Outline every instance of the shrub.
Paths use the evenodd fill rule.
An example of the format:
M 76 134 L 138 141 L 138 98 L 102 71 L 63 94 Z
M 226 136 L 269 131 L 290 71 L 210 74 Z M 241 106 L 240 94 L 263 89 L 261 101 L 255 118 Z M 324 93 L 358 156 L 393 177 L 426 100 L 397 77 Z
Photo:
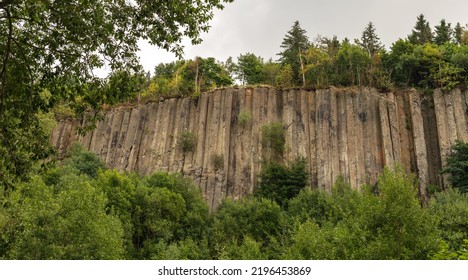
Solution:
M 306 161 L 302 158 L 298 158 L 289 167 L 273 162 L 267 163 L 262 170 L 260 174 L 260 182 L 258 187 L 255 192 L 256 196 L 268 198 L 283 206 L 287 204 L 288 200 L 296 196 L 307 184 L 308 174 L 306 168 Z
M 181 135 L 179 139 L 179 144 L 184 154 L 188 152 L 193 152 L 195 148 L 196 142 L 196 136 L 194 133 L 187 130 L 185 130 Z
M 252 118 L 251 112 L 246 110 L 243 110 L 239 113 L 238 118 L 238 122 L 240 127 L 244 129 L 245 128 L 249 126 L 251 122 Z
M 105 166 L 102 160 L 95 154 L 86 150 L 80 145 L 76 144 L 70 149 L 69 154 L 69 158 L 64 162 L 73 168 L 77 169 L 81 173 L 86 175 L 92 178 L 96 178 L 99 170 L 104 168 Z
M 264 125 L 261 130 L 262 140 L 262 147 L 268 151 L 268 150 L 272 152 L 274 156 L 280 156 L 283 154 L 285 147 L 285 134 L 284 129 L 282 123 L 278 122 L 274 122 L 269 124 Z
M 213 155 L 212 158 L 213 165 L 216 170 L 220 170 L 224 168 L 224 156 L 222 155 Z
M 457 141 L 452 147 L 452 152 L 447 158 L 447 163 L 445 167 L 441 173 L 450 174 L 450 182 L 453 187 L 458 189 L 460 192 L 464 193 L 468 192 L 468 143 Z

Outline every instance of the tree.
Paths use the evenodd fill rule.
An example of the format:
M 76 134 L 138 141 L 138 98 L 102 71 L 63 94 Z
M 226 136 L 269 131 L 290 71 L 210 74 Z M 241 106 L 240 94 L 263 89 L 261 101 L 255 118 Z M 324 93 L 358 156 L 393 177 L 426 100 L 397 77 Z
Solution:
M 439 25 L 435 26 L 435 30 L 434 43 L 439 44 L 437 45 L 442 45 L 447 42 L 450 42 L 452 37 L 452 33 L 453 33 L 450 23 L 446 23 L 445 19 L 442 19 Z
M 461 43 L 464 45 L 468 45 L 468 25 L 465 25 L 465 28 L 463 28 L 461 39 Z
M 312 85 L 316 87 L 324 87 L 328 86 L 329 75 L 330 73 L 331 59 L 328 53 L 321 49 L 311 46 L 308 50 L 304 55 L 304 58 L 306 63 L 304 71 Z
M 369 56 L 373 56 L 375 54 L 379 51 L 383 49 L 383 47 L 380 41 L 380 39 L 377 35 L 375 31 L 375 28 L 372 22 L 369 22 L 367 26 L 363 32 L 361 37 L 361 41 L 358 42 L 360 46 L 366 50 L 368 52 Z
M 453 42 L 459 45 L 462 44 L 463 29 L 459 22 L 458 22 L 453 31 Z
M 273 200 L 281 206 L 286 206 L 289 200 L 296 196 L 307 185 L 308 175 L 306 168 L 306 163 L 304 159 L 299 158 L 292 162 L 290 167 L 285 166 L 274 162 L 269 162 L 263 167 L 259 177 L 260 182 L 255 192 L 256 196 L 267 198 Z
M 442 172 L 446 174 L 451 174 L 449 179 L 452 186 L 457 189 L 461 192 L 464 193 L 468 192 L 468 143 L 457 141 L 452 147 L 452 151 L 450 155 L 446 158 L 446 165 Z
M 250 85 L 254 84 L 258 84 L 262 83 L 264 79 L 263 74 L 263 59 L 251 53 L 247 53 L 243 55 L 241 54 L 238 58 L 238 65 L 237 70 L 238 78 L 243 81 L 244 85 L 246 83 Z
M 20 185 L 13 196 L 18 199 L 10 206 L 10 210 L 17 208 L 18 226 L 15 231 L 15 237 L 11 243 L 7 257 L 14 259 L 121 259 L 124 253 L 122 224 L 117 217 L 105 212 L 106 197 L 101 191 L 92 187 L 88 177 L 71 173 L 60 177 L 60 181 L 58 185 L 46 185 L 39 176 L 34 176 L 30 182 Z M 59 189 L 59 185 L 66 186 Z
M 214 221 L 212 231 L 212 240 L 215 251 L 216 257 L 220 258 L 222 257 L 233 258 L 240 257 L 241 254 L 245 256 L 247 252 L 235 252 L 235 247 L 248 247 L 245 245 L 253 245 L 257 256 L 260 257 L 260 252 L 266 253 L 268 247 L 272 246 L 278 237 L 289 225 L 286 221 L 285 214 L 276 202 L 263 198 L 245 198 L 236 202 L 231 199 L 224 200 L 217 212 L 214 215 Z M 262 257 L 273 259 L 279 258 L 277 254 L 266 256 L 264 253 Z M 247 243 L 257 243 L 255 244 L 244 244 Z
M 411 35 L 408 36 L 409 41 L 413 44 L 423 44 L 432 42 L 432 32 L 430 27 L 429 24 L 425 18 L 423 14 L 422 14 L 417 17 L 417 21 Z
M 457 189 L 449 188 L 442 192 L 436 193 L 431 199 L 429 203 L 429 209 L 431 214 L 439 218 L 438 228 L 440 229 L 441 237 L 451 249 L 457 250 L 460 249 L 464 239 L 468 239 L 468 194 L 459 192 Z
M 278 54 L 280 57 L 280 61 L 283 65 L 287 64 L 291 65 L 292 70 L 293 74 L 294 83 L 297 85 L 301 84 L 305 87 L 305 81 L 304 66 L 303 55 L 305 51 L 307 51 L 310 44 L 308 37 L 306 35 L 306 31 L 300 27 L 299 21 L 295 21 L 290 31 L 289 30 L 282 42 L 281 46 L 284 50 Z
M 272 61 L 271 57 L 263 66 L 263 76 L 264 80 L 263 82 L 269 85 L 274 86 L 276 85 L 276 80 L 281 70 L 281 66 L 277 63 Z
M 156 5 L 153 1 L 139 1 L 135 2 L 103 0 L 80 1 L 73 4 L 65 1 L 0 0 L 0 152 L 2 156 L 0 160 L 0 186 L 5 187 L 12 186 L 12 182 L 19 178 L 25 178 L 33 163 L 45 158 L 51 153 L 47 135 L 42 131 L 38 122 L 37 113 L 50 111 L 58 101 L 69 101 L 80 114 L 90 107 L 97 110 L 102 102 L 111 104 L 119 100 L 111 90 L 106 90 L 106 81 L 95 77 L 93 70 L 107 63 L 112 73 L 124 71 L 132 75 L 141 72 L 137 58 L 138 40 L 142 39 L 147 40 L 152 44 L 181 55 L 183 50 L 181 44 L 183 37 L 189 37 L 193 43 L 199 43 L 201 33 L 207 31 L 215 8 L 223 8 L 223 4 L 233 0 L 202 0 L 195 3 L 166 1 L 160 2 Z M 125 85 L 127 81 L 120 79 L 108 82 L 117 82 Z M 131 96 L 135 92 L 125 92 Z
M 413 186 L 414 179 L 399 168 L 392 171 L 386 168 L 380 177 L 376 194 L 367 188 L 360 192 L 350 189 L 349 184 L 338 182 L 331 194 L 313 194 L 319 190 L 302 192 L 291 204 L 291 213 L 299 218 L 300 223 L 297 228 L 292 234 L 292 244 L 287 250 L 286 257 L 298 259 L 424 259 L 437 248 L 438 243 L 437 218 L 424 208 L 421 208 L 417 195 L 417 189 Z

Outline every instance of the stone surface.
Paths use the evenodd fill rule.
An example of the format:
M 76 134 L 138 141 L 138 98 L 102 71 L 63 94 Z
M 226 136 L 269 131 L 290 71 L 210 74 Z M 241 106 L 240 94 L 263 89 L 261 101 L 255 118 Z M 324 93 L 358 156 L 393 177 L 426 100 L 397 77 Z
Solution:
M 157 171 L 180 172 L 193 179 L 200 187 L 209 206 L 215 209 L 225 197 L 239 198 L 253 192 L 264 158 L 261 142 L 261 127 L 269 123 L 280 121 L 285 129 L 286 146 L 282 160 L 286 163 L 300 156 L 305 158 L 308 165 L 311 187 L 329 190 L 339 175 L 359 189 L 362 184 L 374 184 L 385 165 L 400 163 L 409 171 L 415 172 L 420 184 L 420 191 L 423 196 L 429 184 L 447 185 L 447 180 L 438 174 L 456 139 L 468 141 L 468 91 L 455 90 L 447 94 L 437 89 L 433 95 L 424 95 L 415 91 L 380 93 L 373 89 L 363 88 L 328 89 L 312 91 L 300 90 L 279 90 L 267 87 L 252 88 L 229 88 L 203 94 L 197 101 L 189 98 L 172 99 L 130 108 L 115 108 L 106 113 L 104 120 L 98 123 L 96 129 L 83 136 L 77 136 L 74 131 L 80 124 L 79 120 L 60 122 L 50 138 L 52 142 L 62 153 L 74 142 L 80 142 L 83 146 L 99 155 L 109 167 L 146 174 Z M 180 146 L 180 135 L 188 130 L 196 136 L 195 150 L 184 153 Z M 252 118 L 247 125 L 240 127 L 238 117 L 243 110 L 249 112 Z

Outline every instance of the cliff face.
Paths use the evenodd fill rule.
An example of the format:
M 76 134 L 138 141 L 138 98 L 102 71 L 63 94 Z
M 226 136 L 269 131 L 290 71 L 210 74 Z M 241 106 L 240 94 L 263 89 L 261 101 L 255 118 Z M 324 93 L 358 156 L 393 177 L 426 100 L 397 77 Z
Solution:
M 75 135 L 75 128 L 80 125 L 79 121 L 61 121 L 52 136 L 52 143 L 62 151 L 75 140 L 101 157 L 109 167 L 146 174 L 160 170 L 182 173 L 193 178 L 202 190 L 208 203 L 215 209 L 225 196 L 239 198 L 253 191 L 262 163 L 261 126 L 273 122 L 283 122 L 286 137 L 285 162 L 302 155 L 308 162 L 311 186 L 329 189 L 340 174 L 349 181 L 353 187 L 358 188 L 365 183 L 373 185 L 384 166 L 398 161 L 408 170 L 417 173 L 422 193 L 429 184 L 443 185 L 448 182 L 438 174 L 451 147 L 457 139 L 468 142 L 468 91 L 455 90 L 445 94 L 437 89 L 432 96 L 425 96 L 415 91 L 398 92 L 383 94 L 371 89 L 332 89 L 312 91 L 296 90 L 282 91 L 261 87 L 240 89 L 222 89 L 202 95 L 197 101 L 187 98 L 173 99 L 131 108 L 117 108 L 108 112 L 94 131 L 79 137 Z M 195 150 L 184 153 L 179 142 L 183 131 L 190 131 L 196 135 Z M 239 114 L 243 111 L 250 111 L 251 121 L 248 125 L 239 125 Z

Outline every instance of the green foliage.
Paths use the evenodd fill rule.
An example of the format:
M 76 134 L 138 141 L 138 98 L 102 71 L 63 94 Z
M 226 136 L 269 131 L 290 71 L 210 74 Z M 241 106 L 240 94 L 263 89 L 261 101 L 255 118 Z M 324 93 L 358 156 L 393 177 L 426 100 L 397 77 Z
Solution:
M 361 39 L 362 40 L 358 42 L 361 47 L 368 52 L 369 55 L 372 56 L 383 49 L 383 47 L 380 41 L 380 38 L 377 36 L 375 28 L 372 22 L 369 22 L 362 34 Z
M 132 97 L 139 91 L 143 75 L 137 57 L 138 43 L 141 39 L 147 40 L 152 44 L 181 56 L 183 49 L 181 45 L 182 38 L 190 38 L 193 44 L 201 42 L 200 35 L 208 30 L 214 9 L 220 9 L 233 0 L 205 0 L 194 2 L 163 2 L 153 5 L 145 1 L 140 1 L 130 4 L 126 1 L 99 0 L 95 1 L 81 1 L 71 4 L 65 1 L 0 1 L 0 86 L 0 155 L 0 188 L 8 188 L 21 179 L 26 179 L 32 166 L 52 154 L 48 134 L 42 130 L 37 115 L 41 111 L 44 115 L 52 110 L 56 104 L 68 104 L 77 114 L 84 114 L 88 109 L 97 110 L 104 104 L 113 104 Z M 105 63 L 111 73 L 107 79 L 96 78 L 93 72 L 97 68 L 103 67 Z M 44 91 L 48 91 L 50 95 L 44 96 Z
M 299 224 L 292 236 L 292 244 L 285 257 L 301 259 L 418 259 L 427 258 L 428 254 L 437 248 L 438 244 L 436 225 L 437 220 L 425 209 L 420 206 L 416 190 L 413 184 L 413 178 L 397 168 L 393 171 L 386 169 L 379 180 L 379 195 L 375 195 L 368 190 L 361 192 L 354 191 L 342 180 L 337 182 L 331 194 L 314 194 L 318 191 L 305 191 L 290 202 L 290 213 L 297 217 Z
M 291 65 L 287 64 L 282 66 L 281 67 L 278 74 L 275 79 L 275 85 L 280 88 L 289 88 L 293 86 L 295 84 L 294 79 L 294 74 Z
M 468 192 L 468 143 L 457 141 L 452 147 L 452 153 L 447 157 L 446 161 L 446 165 L 442 172 L 446 174 L 450 174 L 450 182 L 453 187 L 464 193 Z
M 438 45 L 442 45 L 446 43 L 451 42 L 452 39 L 452 35 L 453 31 L 451 27 L 451 24 L 446 22 L 445 19 L 442 19 L 439 25 L 435 26 L 435 30 L 434 43 Z
M 179 145 L 182 150 L 184 154 L 189 152 L 193 152 L 195 148 L 196 144 L 196 136 L 194 133 L 187 130 L 186 130 L 180 135 L 179 140 Z
M 303 76 L 304 64 L 302 56 L 306 52 L 310 45 L 309 39 L 306 34 L 306 30 L 302 29 L 298 21 L 295 21 L 293 25 L 286 35 L 280 47 L 284 50 L 278 54 L 280 57 L 280 61 L 282 65 L 290 65 L 292 74 L 293 83 L 297 85 L 300 84 L 304 85 L 304 78 Z
M 417 17 L 417 21 L 411 35 L 408 36 L 408 40 L 413 44 L 420 44 L 420 45 L 433 42 L 432 41 L 432 32 L 430 27 L 429 24 L 425 18 L 423 14 L 422 14 Z
M 213 155 L 212 158 L 213 165 L 215 169 L 216 170 L 220 170 L 224 168 L 224 156 L 222 155 Z
M 442 192 L 436 193 L 430 202 L 429 207 L 430 212 L 435 216 L 439 218 L 439 228 L 441 232 L 441 237 L 448 246 L 455 251 L 461 249 L 460 247 L 464 239 L 468 239 L 468 195 L 465 193 L 461 193 L 456 189 L 449 189 Z
M 282 123 L 278 122 L 273 122 L 262 126 L 261 130 L 261 134 L 262 140 L 261 139 L 262 147 L 266 152 L 267 159 L 271 156 L 275 158 L 281 157 L 284 151 L 285 147 L 285 132 Z
M 468 239 L 465 239 L 462 246 L 460 250 L 456 251 L 451 250 L 446 242 L 442 241 L 441 242 L 439 248 L 439 250 L 431 256 L 432 261 L 433 260 L 468 260 Z
M 252 119 L 252 115 L 250 111 L 244 109 L 244 110 L 241 111 L 238 116 L 238 123 L 240 127 L 244 129 L 248 127 L 251 123 Z
M 277 203 L 281 206 L 285 207 L 290 199 L 296 196 L 307 184 L 308 176 L 308 172 L 306 169 L 306 161 L 302 158 L 298 158 L 290 164 L 290 168 L 274 162 L 269 162 L 265 165 L 263 167 L 259 176 L 259 183 L 257 188 L 255 191 L 255 196 L 267 198 Z
M 303 189 L 307 179 L 304 161 L 298 160 L 289 167 L 272 164 L 275 168 L 263 170 L 269 184 L 263 193 L 256 192 L 257 197 L 249 197 L 236 201 L 227 198 L 211 215 L 198 187 L 184 177 L 161 172 L 145 177 L 109 170 L 100 170 L 94 179 L 75 167 L 74 161 L 68 160 L 65 164 L 34 176 L 30 182 L 19 184 L 14 191 L 0 193 L 0 258 L 53 259 L 318 259 L 466 259 L 466 252 L 468 205 L 467 195 L 454 190 L 436 193 L 426 209 L 420 206 L 413 177 L 405 174 L 401 169 L 385 170 L 373 191 L 364 186 L 361 191 L 352 189 L 344 178 L 338 178 L 331 191 Z
M 86 150 L 81 146 L 75 143 L 69 151 L 68 159 L 66 160 L 66 164 L 73 168 L 77 169 L 81 173 L 96 179 L 99 170 L 104 168 L 105 166 L 101 159 L 95 154 Z
M 211 57 L 207 58 L 196 57 L 194 60 L 181 60 L 165 64 L 162 63 L 155 67 L 154 76 L 150 79 L 149 84 L 142 92 L 142 96 L 147 99 L 158 97 L 175 97 L 184 96 L 197 97 L 200 93 L 215 89 L 215 88 L 230 85 L 234 82 L 225 66 Z
M 247 53 L 243 55 L 241 54 L 238 58 L 237 71 L 237 75 L 240 80 L 245 84 L 245 83 L 250 85 L 263 83 L 264 79 L 263 74 L 264 74 L 263 67 L 263 60 L 261 57 L 257 57 L 255 54 Z
M 225 259 L 238 260 L 258 260 L 267 259 L 265 255 L 262 251 L 262 242 L 255 240 L 249 236 L 245 236 L 240 244 L 235 241 L 227 242 L 224 244 L 222 246 L 219 253 L 219 259 L 221 260 Z
M 31 182 L 20 186 L 16 192 L 18 198 L 11 207 L 17 212 L 18 221 L 15 238 L 9 249 L 8 258 L 33 259 L 119 259 L 123 257 L 123 232 L 121 223 L 117 217 L 107 214 L 105 210 L 106 198 L 104 194 L 92 187 L 86 177 L 70 174 L 60 179 L 67 181 L 68 188 L 64 188 L 56 192 L 53 186 L 45 185 L 41 178 L 35 176 Z
M 230 199 L 225 199 L 215 215 L 212 234 L 215 251 L 215 258 L 237 258 L 243 256 L 253 257 L 262 256 L 262 258 L 277 258 L 277 255 L 269 255 L 271 252 L 271 248 L 275 243 L 276 237 L 279 237 L 283 230 L 287 229 L 287 225 L 284 214 L 279 205 L 272 201 L 262 198 L 246 198 L 239 201 L 234 201 Z M 245 248 L 249 246 L 254 246 L 247 251 L 239 252 L 238 246 Z
M 121 221 L 124 234 L 124 240 L 125 258 L 131 258 L 134 251 L 134 247 L 132 242 L 133 238 L 133 232 L 134 230 L 132 220 L 132 212 L 134 205 L 134 200 L 136 188 L 138 184 L 139 178 L 131 174 L 122 174 L 115 170 L 105 170 L 98 173 L 98 177 L 96 178 L 95 187 L 106 195 L 107 199 L 106 208 L 105 206 L 106 213 L 117 216 Z
M 136 188 L 132 216 L 134 229 L 133 242 L 136 250 L 135 257 L 138 258 L 152 259 L 160 257 L 166 247 L 160 244 L 172 244 L 178 242 L 188 242 L 187 239 L 192 239 L 193 242 L 203 244 L 203 239 L 207 237 L 207 232 L 210 222 L 208 214 L 208 207 L 202 198 L 199 190 L 188 180 L 176 175 L 172 175 L 165 173 L 156 173 L 144 179 L 142 183 Z

